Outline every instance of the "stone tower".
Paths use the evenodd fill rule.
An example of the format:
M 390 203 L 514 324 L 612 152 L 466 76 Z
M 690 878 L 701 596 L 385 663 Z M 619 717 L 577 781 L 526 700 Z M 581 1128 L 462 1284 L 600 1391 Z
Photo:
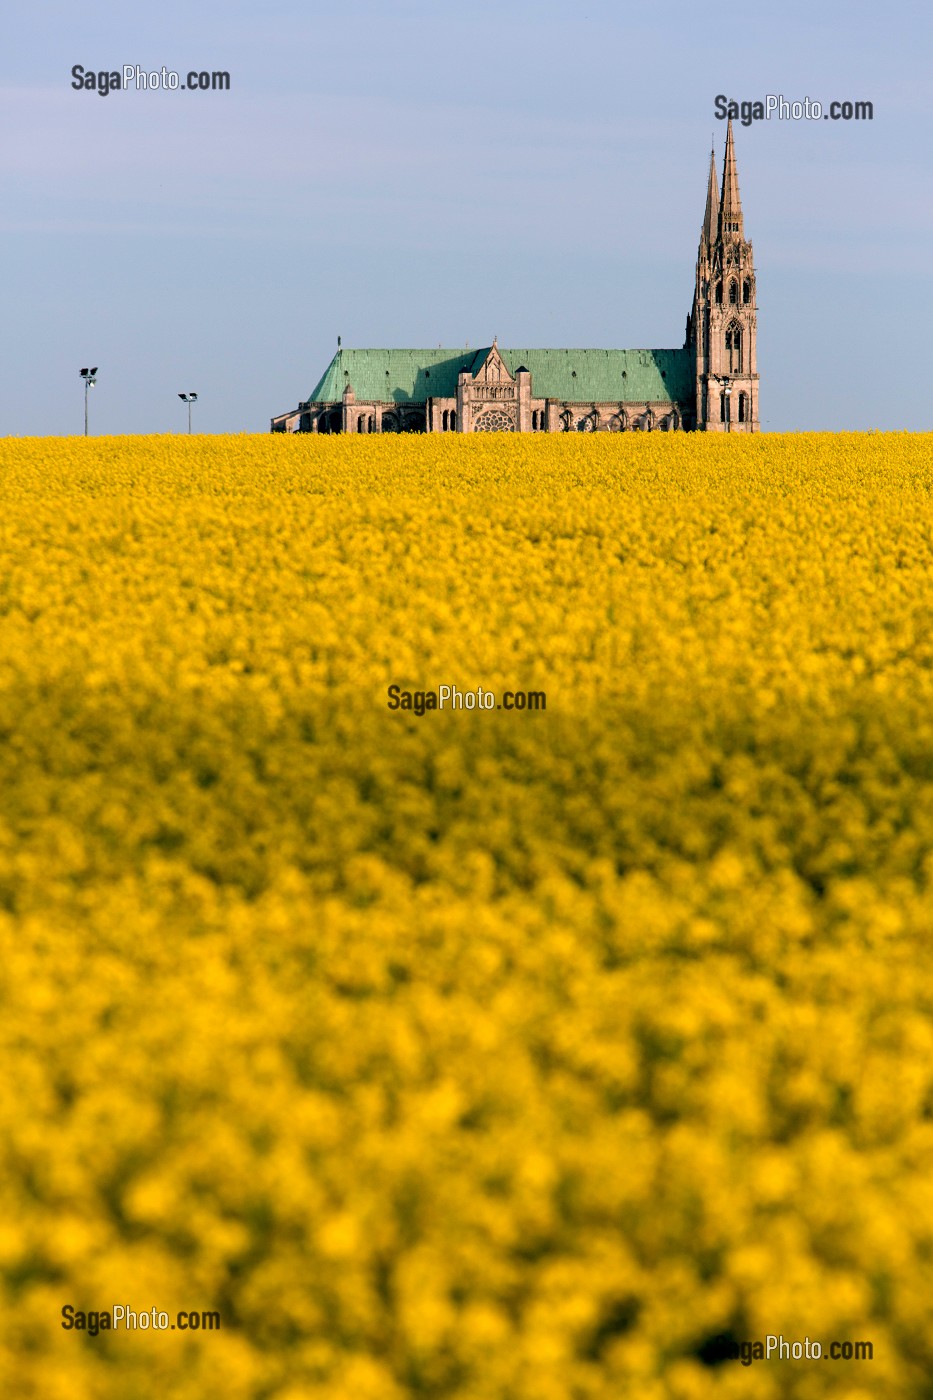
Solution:
M 696 424 L 703 431 L 759 432 L 759 379 L 757 371 L 757 319 L 756 286 L 752 245 L 745 237 L 734 148 L 732 121 L 728 125 L 721 195 L 717 194 L 715 155 L 711 156 L 706 208 L 698 252 L 693 310 L 688 321 L 688 341 L 694 348 L 696 360 Z

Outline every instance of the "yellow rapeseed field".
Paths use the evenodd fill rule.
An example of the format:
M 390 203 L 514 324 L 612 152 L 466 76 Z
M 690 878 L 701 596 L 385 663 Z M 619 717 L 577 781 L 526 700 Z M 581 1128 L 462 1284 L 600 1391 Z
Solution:
M 0 1395 L 31 1400 L 923 1400 L 933 1359 L 933 439 L 906 435 L 699 437 L 4 439 L 0 450 Z M 389 689 L 545 692 L 546 709 L 389 709 Z M 771 1336 L 791 1344 L 872 1343 L 873 1359 L 753 1359 L 749 1348 Z M 117 1306 L 157 1315 L 146 1330 L 97 1326 Z M 220 1329 L 171 1327 L 180 1310 L 219 1313 Z

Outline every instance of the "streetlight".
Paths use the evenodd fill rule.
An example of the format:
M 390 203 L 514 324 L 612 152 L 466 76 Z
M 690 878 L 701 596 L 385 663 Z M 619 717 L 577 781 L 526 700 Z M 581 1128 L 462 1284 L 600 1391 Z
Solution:
M 723 418 L 726 433 L 731 430 L 730 397 L 732 389 L 728 376 L 710 375 L 713 380 L 721 385 L 722 396 Z
M 84 381 L 85 389 L 85 411 L 84 436 L 88 436 L 88 391 L 96 382 L 96 378 L 98 367 L 89 368 L 85 367 L 80 369 L 79 374 Z
M 179 392 L 178 396 L 183 402 L 187 404 L 188 410 L 188 433 L 191 434 L 191 405 L 198 400 L 197 392 L 191 391 L 187 394 Z

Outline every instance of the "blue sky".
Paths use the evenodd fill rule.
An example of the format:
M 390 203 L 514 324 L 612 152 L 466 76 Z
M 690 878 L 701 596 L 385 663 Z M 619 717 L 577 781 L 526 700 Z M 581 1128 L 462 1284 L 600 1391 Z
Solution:
M 933 290 L 933 17 L 920 5 L 847 2 L 709 8 L 680 0 L 637 8 L 599 0 L 571 3 L 426 0 L 176 4 L 145 8 L 104 0 L 90 8 L 43 0 L 7 14 L 1 55 L 4 305 L 0 434 L 64 434 L 83 430 L 82 364 L 101 366 L 91 402 L 91 432 L 178 432 L 187 425 L 178 390 L 197 389 L 196 430 L 267 431 L 269 417 L 308 395 L 337 345 L 476 345 L 656 347 L 681 345 L 691 294 L 712 135 L 720 171 L 726 125 L 714 117 L 714 97 L 872 101 L 873 122 L 765 122 L 735 129 L 743 207 L 758 266 L 761 415 L 766 430 L 933 428 L 933 365 L 929 348 Z M 72 89 L 71 66 L 98 69 L 229 70 L 230 92 L 79 92 Z

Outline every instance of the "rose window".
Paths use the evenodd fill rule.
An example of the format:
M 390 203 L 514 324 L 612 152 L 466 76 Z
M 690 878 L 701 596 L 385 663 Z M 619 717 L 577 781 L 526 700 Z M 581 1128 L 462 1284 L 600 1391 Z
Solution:
M 505 410 L 499 409 L 488 409 L 481 413 L 474 422 L 474 431 L 515 432 L 515 422 L 512 414 Z

